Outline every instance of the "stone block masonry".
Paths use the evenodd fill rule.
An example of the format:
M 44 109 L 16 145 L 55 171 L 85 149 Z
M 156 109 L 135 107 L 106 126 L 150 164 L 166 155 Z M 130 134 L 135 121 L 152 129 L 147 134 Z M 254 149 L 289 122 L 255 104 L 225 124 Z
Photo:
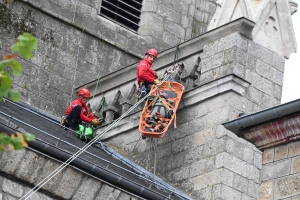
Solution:
M 300 141 L 296 141 L 288 144 L 282 145 L 264 150 L 263 155 L 263 163 L 261 181 L 259 200 L 274 199 L 298 199 L 300 194 L 299 186 L 300 168 L 299 169 L 300 161 Z
M 0 5 L 1 16 L 0 23 L 0 38 L 2 42 L 1 49 L 5 51 L 11 46 L 16 37 L 25 31 L 34 35 L 39 40 L 39 48 L 35 52 L 33 59 L 29 61 L 20 61 L 30 69 L 24 68 L 24 78 L 20 81 L 19 77 L 14 80 L 14 88 L 21 92 L 23 101 L 54 115 L 61 116 L 65 108 L 74 96 L 73 89 L 138 61 L 143 55 L 147 48 L 154 47 L 160 51 L 175 45 L 183 41 L 206 31 L 206 27 L 209 22 L 209 18 L 204 18 L 204 14 L 214 15 L 214 1 L 202 0 L 201 4 L 206 5 L 203 10 L 195 1 L 163 1 L 159 0 L 151 1 L 143 1 L 140 28 L 137 32 L 132 31 L 105 18 L 99 16 L 101 1 L 49 1 L 45 0 L 37 1 L 11 1 L 1 0 Z M 191 24 L 197 24 L 195 30 Z
M 0 178 L 0 186 L 1 190 L 0 195 L 1 199 L 19 199 L 33 188 L 33 185 L 39 183 L 53 171 L 57 169 L 61 164 L 55 161 L 29 150 L 24 149 L 19 151 L 11 151 L 11 150 L 1 153 L 0 166 L 1 175 Z M 55 176 L 37 192 L 33 194 L 32 199 L 43 199 L 47 200 L 58 199 L 72 199 L 76 200 L 85 199 L 105 199 L 128 200 L 135 200 L 137 198 L 112 187 L 77 170 L 71 167 L 67 167 Z

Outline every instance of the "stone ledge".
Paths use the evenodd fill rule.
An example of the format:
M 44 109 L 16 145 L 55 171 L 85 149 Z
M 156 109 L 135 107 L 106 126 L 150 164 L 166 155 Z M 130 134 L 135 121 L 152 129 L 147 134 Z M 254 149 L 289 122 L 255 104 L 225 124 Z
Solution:
M 184 107 L 193 105 L 209 99 L 222 93 L 228 92 L 229 91 L 233 91 L 243 96 L 245 94 L 246 90 L 250 85 L 250 83 L 239 77 L 234 75 L 229 75 L 213 81 L 203 85 L 191 90 L 184 92 L 181 102 L 178 109 L 184 108 Z M 139 124 L 139 117 L 135 118 L 129 117 L 131 118 L 125 118 L 119 123 L 123 123 L 115 128 L 110 130 L 101 137 L 101 140 L 105 140 L 127 131 L 129 131 L 133 129 L 137 129 Z M 99 134 L 104 131 L 106 127 L 101 128 L 96 132 Z
M 214 42 L 219 39 L 233 33 L 238 33 L 251 40 L 252 40 L 252 28 L 254 27 L 254 23 L 245 18 L 241 18 L 217 28 L 190 40 L 180 44 L 179 48 L 178 53 L 179 62 L 193 55 L 203 51 L 204 46 Z M 113 73 L 107 75 L 101 78 L 101 88 L 97 87 L 98 80 L 95 80 L 86 84 L 76 88 L 77 90 L 82 87 L 88 88 L 94 95 L 95 93 L 94 101 L 100 102 L 103 93 L 105 95 L 114 91 L 124 88 L 125 85 L 131 85 L 135 83 L 136 69 L 137 64 L 136 63 L 124 68 L 123 68 Z M 173 47 L 165 51 L 159 53 L 159 57 L 154 64 L 154 70 L 158 72 L 164 72 L 167 67 L 173 65 L 174 61 L 174 56 L 176 51 L 176 47 Z M 122 94 L 126 92 L 119 90 Z M 108 102 L 110 100 L 107 98 Z

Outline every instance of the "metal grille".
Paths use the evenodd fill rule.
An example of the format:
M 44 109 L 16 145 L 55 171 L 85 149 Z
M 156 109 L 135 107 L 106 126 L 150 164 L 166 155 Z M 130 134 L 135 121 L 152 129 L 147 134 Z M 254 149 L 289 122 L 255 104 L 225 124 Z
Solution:
M 142 6 L 142 1 L 144 0 L 102 0 L 101 6 L 100 9 L 100 15 L 128 28 L 132 30 L 137 31 L 139 27 L 140 18 Z

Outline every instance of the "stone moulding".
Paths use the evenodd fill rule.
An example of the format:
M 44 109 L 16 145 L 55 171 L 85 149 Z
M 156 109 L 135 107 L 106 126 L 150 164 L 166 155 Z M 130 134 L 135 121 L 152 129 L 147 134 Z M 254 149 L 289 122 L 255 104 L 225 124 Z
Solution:
M 76 92 L 77 90 L 82 87 L 88 88 L 94 96 L 93 102 L 90 102 L 92 110 L 96 110 L 98 105 L 97 104 L 101 99 L 103 95 L 105 96 L 107 105 L 108 107 L 112 104 L 115 97 L 120 90 L 122 98 L 126 97 L 129 91 L 131 91 L 135 84 L 135 79 L 136 69 L 137 63 L 131 65 L 112 73 L 100 78 L 101 82 L 101 88 L 97 86 L 98 79 L 76 88 Z M 179 45 L 178 58 L 179 63 L 183 60 L 191 57 L 202 52 L 205 45 L 212 43 L 221 38 L 236 32 L 251 40 L 252 40 L 252 31 L 255 24 L 251 21 L 245 18 L 241 18 L 236 20 L 215 29 L 205 33 L 197 37 L 182 43 Z M 176 50 L 176 46 L 159 53 L 159 57 L 154 64 L 153 69 L 157 71 L 159 75 L 162 75 L 165 70 L 174 63 L 174 57 Z M 193 84 L 193 86 L 187 88 L 191 89 L 200 84 Z M 185 72 L 192 78 L 190 75 L 192 72 L 190 71 Z
M 241 132 L 242 137 L 254 144 L 258 149 L 262 150 L 279 145 L 288 143 L 292 141 L 299 140 L 300 138 L 300 113 L 296 113 L 285 117 L 281 119 L 279 119 L 266 123 L 253 127 L 255 128 L 246 129 Z
M 179 106 L 179 109 L 185 108 L 189 106 L 200 103 L 218 95 L 227 92 L 232 91 L 243 96 L 245 94 L 246 90 L 250 85 L 250 83 L 239 77 L 235 75 L 228 75 L 210 82 L 198 87 L 191 90 L 187 91 L 183 94 L 183 97 Z M 121 120 L 120 125 L 118 125 L 114 128 L 110 130 L 101 137 L 102 140 L 104 140 L 130 130 L 138 128 L 139 123 L 139 111 Z M 101 133 L 106 127 L 101 128 L 103 129 L 99 129 L 97 133 Z
M 226 122 L 222 124 L 225 128 L 255 145 L 258 149 L 263 150 L 272 147 L 291 142 L 300 139 L 300 99 L 286 103 L 255 113 L 243 116 L 231 121 Z

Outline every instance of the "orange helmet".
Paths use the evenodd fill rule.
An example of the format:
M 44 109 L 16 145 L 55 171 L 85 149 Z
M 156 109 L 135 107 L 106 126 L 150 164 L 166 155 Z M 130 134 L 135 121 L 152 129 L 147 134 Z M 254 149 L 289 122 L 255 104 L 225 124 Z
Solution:
M 81 88 L 78 93 L 78 96 L 82 96 L 81 95 L 86 98 L 90 98 L 90 91 L 89 90 L 85 88 Z
M 157 50 L 153 49 L 155 48 L 151 48 L 147 50 L 145 54 L 146 55 L 151 55 L 155 57 L 156 59 L 158 57 L 158 53 Z

